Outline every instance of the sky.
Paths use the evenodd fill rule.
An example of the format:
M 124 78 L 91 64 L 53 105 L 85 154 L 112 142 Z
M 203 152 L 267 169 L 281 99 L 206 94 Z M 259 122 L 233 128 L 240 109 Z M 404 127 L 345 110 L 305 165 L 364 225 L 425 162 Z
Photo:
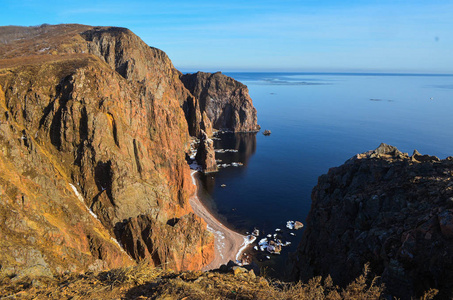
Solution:
M 311 72 L 384 72 L 453 73 L 453 0 L 277 0 L 242 0 L 216 1 L 194 0 L 190 1 L 170 0 L 151 1 L 139 0 L 78 1 L 0 0 L 0 26 L 9 25 L 33 26 L 43 24 L 77 23 L 90 25 L 127 27 L 144 40 L 148 45 L 159 48 L 167 53 L 175 66 L 181 70 L 226 71 L 286 71 Z

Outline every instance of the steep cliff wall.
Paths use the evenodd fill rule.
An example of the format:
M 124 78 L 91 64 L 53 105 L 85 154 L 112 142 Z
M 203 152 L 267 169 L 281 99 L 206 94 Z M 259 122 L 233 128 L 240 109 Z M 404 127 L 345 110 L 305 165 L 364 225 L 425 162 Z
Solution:
M 310 278 L 314 275 L 331 275 L 335 282 L 346 284 L 359 273 L 366 262 L 370 262 L 372 270 L 379 275 L 386 286 L 389 293 L 402 299 L 409 299 L 413 295 L 419 295 L 430 288 L 441 289 L 441 297 L 451 298 L 453 275 L 453 187 L 452 177 L 453 165 L 453 157 L 441 160 L 434 156 L 422 155 L 415 151 L 410 157 L 391 146 L 383 144 L 373 151 L 358 155 L 339 167 L 330 169 L 326 175 L 322 175 L 312 193 L 312 206 L 295 261 L 297 276 L 302 279 Z
M 34 214 L 41 222 L 23 225 L 52 252 L 57 247 L 52 235 L 43 234 L 37 229 L 47 222 L 41 216 L 47 211 L 49 218 L 58 223 L 55 227 L 56 235 L 68 234 L 73 243 L 57 241 L 80 255 L 67 254 L 79 270 L 98 259 L 112 267 L 131 263 L 129 259 L 109 237 L 118 237 L 130 255 L 136 259 L 151 258 L 149 261 L 176 269 L 197 269 L 211 260 L 213 253 L 213 238 L 206 230 L 206 224 L 193 214 L 187 199 L 195 192 L 185 158 L 185 152 L 189 146 L 188 127 L 181 106 L 192 97 L 179 80 L 179 74 L 163 51 L 148 46 L 127 29 L 82 26 L 77 24 L 34 28 L 8 28 L 7 45 L 0 50 L 0 78 L 2 106 L 1 129 L 12 131 L 3 133 L 5 143 L 13 139 L 24 149 L 15 155 L 20 157 L 24 168 L 37 176 L 32 197 L 28 198 L 35 210 Z M 29 188 L 27 178 L 31 175 L 17 167 L 16 173 L 2 174 L 5 182 L 15 177 L 14 186 L 25 193 Z M 59 262 L 56 253 L 43 256 L 44 262 L 56 265 L 48 270 L 57 272 L 66 270 L 68 265 Z M 84 214 L 85 223 L 74 223 L 78 213 L 72 206 L 80 206 L 78 214 Z M 8 207 L 4 205 L 2 222 L 7 222 L 11 217 Z M 5 149 L 0 155 L 5 164 L 10 163 L 11 157 Z M 1 244 L 3 254 L 11 258 L 9 244 Z M 20 215 L 28 215 L 20 203 L 13 207 Z M 100 219 L 91 220 L 85 205 Z M 16 41 L 11 38 L 11 31 L 23 37 Z M 15 145 L 5 144 L 8 151 L 16 152 Z M 52 209 L 42 203 L 50 203 L 53 198 L 56 206 Z M 26 254 L 18 254 L 16 261 L 26 260 Z M 6 230 L 2 223 L 1 235 L 12 236 Z M 76 259 L 83 254 L 87 254 L 86 262 Z M 80 238 L 71 232 L 88 232 Z M 97 242 L 84 242 L 84 236 L 88 236 Z M 2 268 L 15 265 L 12 258 Z M 147 243 L 137 243 L 136 236 L 140 236 Z M 17 192 L 8 196 L 15 199 L 21 195 Z M 179 237 L 177 245 L 172 242 L 175 236 Z M 80 202 L 74 191 L 85 201 Z M 65 201 L 58 200 L 63 192 Z M 47 176 L 48 180 L 40 180 L 41 176 Z M 0 187 L 6 191 L 6 183 Z M 86 251 L 86 245 L 94 245 Z M 2 206 L 6 203 L 2 195 Z M 189 228 L 193 236 L 186 233 Z
M 257 123 L 257 114 L 250 97 L 246 86 L 230 77 L 224 75 L 219 72 L 212 74 L 210 73 L 198 72 L 193 74 L 186 74 L 181 76 L 181 80 L 189 91 L 199 100 L 198 105 L 201 115 L 207 114 L 206 116 L 212 124 L 212 128 L 219 130 L 226 130 L 236 132 L 251 132 L 258 131 L 260 128 Z
M 131 265 L 133 262 L 94 215 L 90 214 L 82 196 L 75 193 L 81 189 L 76 185 L 72 185 L 67 173 L 63 172 L 59 163 L 36 138 L 35 132 L 16 122 L 7 106 L 4 93 L 0 85 L 0 229 L 0 262 L 1 273 L 10 276 L 49 276 L 68 271 L 100 270 L 117 266 Z

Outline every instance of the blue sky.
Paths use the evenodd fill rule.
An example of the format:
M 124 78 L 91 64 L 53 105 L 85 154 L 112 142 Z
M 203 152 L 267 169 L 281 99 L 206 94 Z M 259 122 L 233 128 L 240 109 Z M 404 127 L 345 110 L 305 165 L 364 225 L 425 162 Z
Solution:
M 76 23 L 95 25 L 106 25 L 127 27 L 141 37 L 147 44 L 164 50 L 170 57 L 176 67 L 184 70 L 227 71 L 360 71 L 453 73 L 453 0 L 391 0 L 344 1 L 324 0 L 282 0 L 276 1 L 232 0 L 223 2 L 195 0 L 191 1 L 116 1 L 60 1 L 0 0 L 0 25 L 22 25 L 26 26 L 43 24 Z

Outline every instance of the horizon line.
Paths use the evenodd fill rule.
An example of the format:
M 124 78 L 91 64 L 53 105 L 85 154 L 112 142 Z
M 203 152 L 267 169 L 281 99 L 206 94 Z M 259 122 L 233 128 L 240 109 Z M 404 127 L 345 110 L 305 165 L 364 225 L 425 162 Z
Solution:
M 371 71 L 373 70 L 365 71 L 340 71 L 336 70 L 332 71 L 314 71 L 282 70 L 274 70 L 270 69 L 266 70 L 259 70 L 253 69 L 249 70 L 229 68 L 222 69 L 210 68 L 202 68 L 198 69 L 194 68 L 182 68 L 174 67 L 178 70 L 183 73 L 191 73 L 202 72 L 213 73 L 217 72 L 226 73 L 282 73 L 305 74 L 334 75 L 349 75 L 390 76 L 448 76 L 453 76 L 453 73 L 428 71 L 423 72 L 417 71 Z

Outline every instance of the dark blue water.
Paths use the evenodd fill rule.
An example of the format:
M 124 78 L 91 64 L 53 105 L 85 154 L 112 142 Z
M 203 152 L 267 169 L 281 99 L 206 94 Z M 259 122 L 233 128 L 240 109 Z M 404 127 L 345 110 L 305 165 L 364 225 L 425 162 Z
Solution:
M 246 84 L 258 113 L 258 122 L 262 128 L 272 130 L 272 135 L 254 134 L 221 135 L 222 141 L 215 141 L 216 148 L 239 149 L 237 153 L 218 154 L 217 157 L 225 162 L 238 161 L 245 164 L 241 167 L 229 167 L 214 175 L 209 175 L 203 180 L 207 195 L 204 200 L 227 224 L 244 233 L 257 227 L 266 234 L 274 232 L 275 228 L 284 228 L 287 220 L 299 220 L 304 222 L 311 205 L 311 192 L 319 176 L 327 172 L 329 168 L 340 165 L 355 154 L 374 149 L 382 142 L 395 146 L 402 151 L 411 153 L 415 149 L 424 154 L 436 155 L 442 159 L 453 154 L 453 76 L 378 74 L 357 74 L 227 73 L 232 77 Z M 302 233 L 299 229 L 294 237 L 285 232 L 283 239 L 293 242 L 291 246 L 285 247 L 280 256 L 273 255 L 269 261 L 262 255 L 255 255 L 260 265 L 270 275 L 284 277 L 287 272 L 285 266 L 289 253 L 295 251 Z

